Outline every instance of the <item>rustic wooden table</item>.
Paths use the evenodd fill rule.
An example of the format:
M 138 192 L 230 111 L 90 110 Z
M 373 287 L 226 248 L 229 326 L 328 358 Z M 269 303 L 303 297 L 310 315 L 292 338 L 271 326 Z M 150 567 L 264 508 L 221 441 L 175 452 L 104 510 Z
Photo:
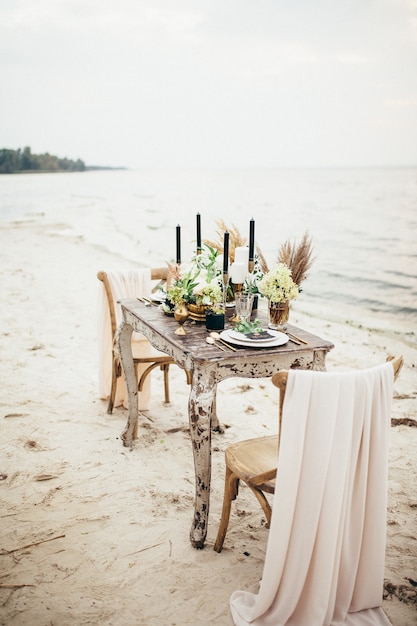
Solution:
M 129 410 L 128 419 L 122 438 L 124 446 L 132 446 L 138 415 L 138 394 L 131 348 L 131 337 L 133 330 L 142 333 L 155 348 L 169 355 L 182 367 L 192 373 L 192 382 L 188 406 L 190 431 L 195 470 L 195 510 L 189 539 L 195 548 L 203 548 L 207 532 L 209 509 L 211 466 L 211 441 L 212 411 L 215 400 L 217 383 L 229 377 L 241 377 L 250 378 L 271 377 L 277 370 L 295 368 L 325 370 L 326 353 L 334 347 L 332 343 L 289 324 L 287 329 L 303 339 L 306 343 L 295 344 L 291 341 L 279 347 L 261 348 L 240 347 L 235 351 L 229 350 L 223 351 L 217 347 L 206 343 L 207 332 L 204 324 L 185 322 L 186 336 L 174 334 L 179 325 L 173 317 L 166 316 L 157 307 L 147 306 L 135 299 L 121 300 L 123 321 L 118 330 L 117 343 L 127 386 Z M 260 310 L 255 314 L 266 328 L 267 321 Z M 225 327 L 232 327 L 229 321 Z

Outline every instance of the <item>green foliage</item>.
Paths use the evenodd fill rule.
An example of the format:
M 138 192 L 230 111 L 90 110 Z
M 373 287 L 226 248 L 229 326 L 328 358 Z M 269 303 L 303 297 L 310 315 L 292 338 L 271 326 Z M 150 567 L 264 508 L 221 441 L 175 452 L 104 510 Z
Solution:
M 262 328 L 258 319 L 257 319 L 252 322 L 250 321 L 243 322 L 243 321 L 236 323 L 235 330 L 243 334 L 262 333 Z
M 31 154 L 31 147 L 26 147 L 22 150 L 0 149 L 0 173 L 10 173 L 31 171 L 46 172 L 60 172 L 83 171 L 86 169 L 85 163 L 80 159 L 72 160 L 65 158 L 59 158 L 48 153 L 39 155 Z

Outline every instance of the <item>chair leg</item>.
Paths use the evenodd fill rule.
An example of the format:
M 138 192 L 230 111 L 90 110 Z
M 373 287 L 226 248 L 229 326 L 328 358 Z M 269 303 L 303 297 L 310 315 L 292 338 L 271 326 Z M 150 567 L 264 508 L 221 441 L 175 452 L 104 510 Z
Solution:
M 238 491 L 239 479 L 227 466 L 226 468 L 225 483 L 223 505 L 220 523 L 216 540 L 214 546 L 214 550 L 220 553 L 222 550 L 229 523 L 232 501 L 236 498 Z
M 267 499 L 262 491 L 248 484 L 248 485 L 252 492 L 255 496 L 260 504 L 262 508 L 266 518 L 266 527 L 269 528 L 270 526 L 271 517 L 272 511 L 269 503 Z
M 139 381 L 138 382 L 138 390 L 139 392 L 143 390 L 143 388 L 146 378 L 151 372 L 154 369 L 159 366 L 159 363 L 152 363 L 151 365 L 147 367 L 140 377 Z
M 117 380 L 120 375 L 120 365 L 117 360 L 113 356 L 112 375 L 111 387 L 108 406 L 107 411 L 108 414 L 112 414 L 116 394 Z
M 164 364 L 160 366 L 163 371 L 164 379 L 164 381 L 165 405 L 170 403 L 169 381 L 169 364 Z

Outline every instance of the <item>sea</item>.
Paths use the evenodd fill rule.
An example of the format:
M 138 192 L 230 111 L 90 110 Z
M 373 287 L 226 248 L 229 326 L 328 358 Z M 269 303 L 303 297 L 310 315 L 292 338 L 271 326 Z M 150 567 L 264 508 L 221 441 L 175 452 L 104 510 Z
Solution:
M 52 225 L 65 235 L 77 237 L 117 255 L 117 267 L 129 264 L 160 266 L 175 259 L 176 226 L 181 225 L 181 260 L 191 257 L 195 248 L 197 212 L 201 217 L 202 239 L 217 240 L 218 219 L 248 238 L 250 218 L 255 219 L 255 239 L 270 267 L 275 263 L 280 245 L 288 240 L 299 241 L 306 231 L 311 238 L 315 260 L 294 307 L 305 313 L 326 319 L 383 331 L 394 330 L 408 343 L 416 344 L 417 326 L 417 167 L 401 168 L 319 168 L 220 170 L 94 170 L 77 173 L 38 173 L 0 176 L 0 224 L 28 221 Z

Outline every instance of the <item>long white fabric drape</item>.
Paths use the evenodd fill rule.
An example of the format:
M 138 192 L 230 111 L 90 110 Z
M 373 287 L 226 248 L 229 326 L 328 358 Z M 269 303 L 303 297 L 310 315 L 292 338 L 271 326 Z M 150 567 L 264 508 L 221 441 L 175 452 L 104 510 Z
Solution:
M 273 509 L 263 573 L 258 594 L 235 590 L 230 599 L 231 612 L 236 626 L 251 624 L 258 626 L 388 626 L 390 622 L 381 608 L 383 587 L 386 533 L 388 443 L 393 385 L 393 368 L 390 362 L 377 367 L 356 372 L 337 373 L 290 370 L 283 410 L 282 431 Z
M 98 306 L 98 375 L 99 397 L 107 400 L 110 394 L 112 374 L 112 353 L 113 339 L 111 331 L 111 322 L 106 293 L 103 282 L 99 281 Z M 151 270 L 147 268 L 122 271 L 116 270 L 106 271 L 112 290 L 115 306 L 117 327 L 122 320 L 121 306 L 116 301 L 126 298 L 133 298 L 151 295 Z M 143 391 L 139 393 L 138 400 L 139 410 L 148 410 L 151 394 L 151 377 L 147 376 Z M 118 378 L 115 402 L 114 406 L 127 406 L 127 392 L 123 376 Z M 132 340 L 132 347 L 135 352 L 142 349 L 146 355 L 150 348 L 149 342 L 139 333 L 133 333 Z M 138 365 L 137 372 L 138 377 L 146 369 L 146 365 Z

